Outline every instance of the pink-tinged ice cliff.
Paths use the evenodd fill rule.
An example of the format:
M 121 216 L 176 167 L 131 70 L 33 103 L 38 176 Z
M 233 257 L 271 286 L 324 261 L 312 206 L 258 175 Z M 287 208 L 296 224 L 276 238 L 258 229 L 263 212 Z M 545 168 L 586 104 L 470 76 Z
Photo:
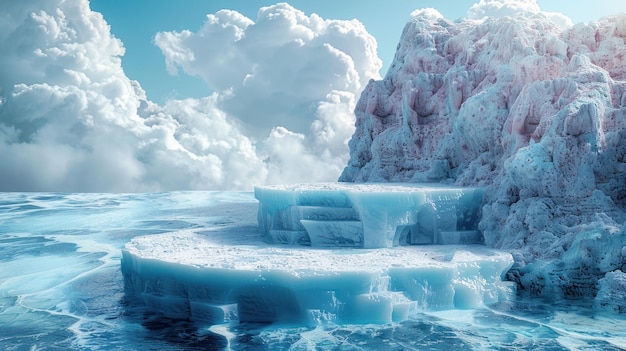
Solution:
M 403 32 L 394 60 L 385 78 L 380 81 L 370 81 L 356 107 L 356 130 L 350 142 L 351 159 L 339 180 L 349 182 L 434 182 L 487 187 L 480 226 L 487 245 L 512 251 L 516 264 L 509 275 L 525 289 L 537 294 L 568 297 L 594 297 L 598 306 L 626 312 L 626 230 L 624 225 L 626 200 L 626 13 L 587 24 L 568 25 L 561 17 L 538 11 L 528 11 L 510 16 L 447 21 L 436 10 L 415 11 Z

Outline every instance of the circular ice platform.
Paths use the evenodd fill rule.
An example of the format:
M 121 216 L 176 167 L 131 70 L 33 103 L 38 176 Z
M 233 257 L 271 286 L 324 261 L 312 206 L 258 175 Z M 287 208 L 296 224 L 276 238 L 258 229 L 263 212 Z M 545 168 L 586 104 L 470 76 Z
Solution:
M 138 299 L 149 308 L 170 318 L 192 319 L 213 324 L 229 322 L 285 322 L 311 325 L 324 322 L 345 323 L 385 323 L 406 320 L 412 311 L 475 307 L 508 298 L 512 292 L 512 286 L 501 279 L 513 262 L 510 254 L 488 249 L 482 246 L 411 246 L 377 249 L 320 249 L 300 247 L 249 245 L 223 245 L 212 242 L 210 236 L 189 230 L 134 238 L 123 250 L 122 269 L 125 276 L 126 295 Z

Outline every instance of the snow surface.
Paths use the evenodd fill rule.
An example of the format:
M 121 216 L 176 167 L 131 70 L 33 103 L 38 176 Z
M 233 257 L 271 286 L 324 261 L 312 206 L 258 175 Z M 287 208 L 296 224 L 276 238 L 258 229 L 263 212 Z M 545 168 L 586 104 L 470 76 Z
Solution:
M 288 244 L 297 244 L 326 247 L 355 247 L 374 248 L 416 244 L 482 244 L 483 238 L 477 227 L 484 189 L 436 185 L 373 183 L 362 184 L 346 183 L 314 183 L 255 187 L 255 197 L 259 200 L 258 223 L 268 242 Z
M 122 262 L 127 298 L 138 299 L 152 310 L 167 318 L 188 319 L 215 324 L 252 322 L 259 323 L 283 322 L 310 325 L 324 323 L 386 323 L 404 321 L 417 310 L 468 309 L 511 299 L 516 289 L 509 283 L 501 280 L 513 262 L 510 254 L 492 250 L 479 246 L 418 246 L 371 250 L 361 249 L 317 249 L 300 247 L 215 244 L 210 236 L 188 230 L 178 232 L 136 237 L 124 247 Z
M 415 11 L 411 20 L 404 28 L 393 63 L 383 80 L 369 82 L 356 107 L 356 130 L 350 142 L 351 159 L 339 180 L 347 182 L 427 182 L 486 187 L 485 204 L 479 226 L 487 245 L 512 252 L 516 263 L 509 276 L 524 289 L 543 296 L 575 298 L 620 295 L 621 273 L 626 271 L 626 119 L 626 14 L 604 18 L 592 23 L 569 26 L 564 19 L 531 6 L 488 8 L 499 2 L 482 2 L 472 9 L 472 18 L 450 22 L 434 10 Z M 481 17 L 496 11 L 500 17 Z

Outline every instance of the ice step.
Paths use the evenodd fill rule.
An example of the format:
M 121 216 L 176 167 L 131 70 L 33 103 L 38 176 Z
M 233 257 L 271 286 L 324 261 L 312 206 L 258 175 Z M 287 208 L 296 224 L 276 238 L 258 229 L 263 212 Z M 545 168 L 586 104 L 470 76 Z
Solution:
M 327 221 L 300 220 L 309 235 L 311 246 L 318 247 L 363 247 L 363 227 L 361 221 L 339 221 L 335 220 Z
M 358 215 L 353 208 L 339 207 L 307 206 L 290 206 L 276 215 L 271 223 L 271 230 L 279 230 L 304 231 L 304 228 L 300 222 L 301 219 L 310 220 L 359 220 Z

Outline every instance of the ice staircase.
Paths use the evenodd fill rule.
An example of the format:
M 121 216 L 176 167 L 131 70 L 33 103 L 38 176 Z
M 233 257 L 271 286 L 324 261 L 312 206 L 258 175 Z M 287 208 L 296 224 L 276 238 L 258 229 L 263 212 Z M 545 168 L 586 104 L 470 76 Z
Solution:
M 346 194 L 328 191 L 314 196 L 308 196 L 304 193 L 297 197 L 295 205 L 278 210 L 272 214 L 259 212 L 259 221 L 263 220 L 268 227 L 264 232 L 269 234 L 272 243 L 287 244 L 296 244 L 320 247 L 363 247 L 363 226 L 358 214 L 352 206 Z
M 320 183 L 283 186 L 255 187 L 255 196 L 259 202 L 258 220 L 260 229 L 271 243 L 320 247 L 346 247 L 369 248 L 389 247 L 402 245 L 461 244 L 482 244 L 482 235 L 477 228 L 484 189 L 480 188 L 466 188 L 401 184 L 384 184 Z

